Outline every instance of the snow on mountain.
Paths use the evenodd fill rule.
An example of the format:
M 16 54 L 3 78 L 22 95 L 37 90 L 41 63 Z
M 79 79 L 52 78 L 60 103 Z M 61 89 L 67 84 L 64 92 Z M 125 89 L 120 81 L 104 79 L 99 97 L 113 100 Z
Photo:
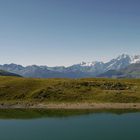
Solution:
M 94 66 L 98 63 L 102 63 L 103 62 L 94 61 L 92 62 L 82 62 L 81 61 L 80 66 L 85 66 L 89 67 Z
M 118 58 L 113 59 L 110 61 L 106 63 L 105 64 L 105 71 L 112 70 L 117 70 L 122 69 L 129 65 L 130 63 L 131 65 L 131 56 L 130 56 L 126 54 L 123 54 L 117 57 Z
M 51 77 L 72 77 L 85 77 L 89 76 L 94 77 L 102 73 L 106 72 L 110 70 L 118 70 L 123 69 L 130 65 L 131 64 L 140 63 L 140 55 L 131 56 L 126 54 L 122 54 L 116 58 L 109 61 L 105 63 L 103 62 L 94 61 L 92 62 L 84 62 L 67 67 L 61 66 L 53 67 L 43 66 L 39 66 L 35 65 L 23 67 L 23 66 L 15 64 L 8 64 L 0 65 L 0 69 L 3 70 L 4 70 L 18 74 L 19 74 L 26 77 L 46 77 L 44 78 Z
M 127 54 L 121 54 L 123 55 L 119 55 L 117 58 L 113 59 L 106 63 L 96 61 L 90 62 L 83 62 L 78 65 L 81 67 L 90 67 L 93 72 L 97 72 L 98 70 L 98 73 L 103 72 L 110 70 L 118 70 L 123 69 L 129 65 L 135 63 L 140 63 L 140 55 L 131 56 Z
M 140 63 L 140 55 L 134 55 L 136 56 L 131 56 L 131 64 L 136 63 Z

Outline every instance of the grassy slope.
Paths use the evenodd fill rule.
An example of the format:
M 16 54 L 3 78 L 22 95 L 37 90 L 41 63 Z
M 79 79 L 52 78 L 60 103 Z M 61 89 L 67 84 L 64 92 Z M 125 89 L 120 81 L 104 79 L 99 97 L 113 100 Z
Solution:
M 125 103 L 132 102 L 136 102 L 140 103 L 140 79 L 119 79 L 121 80 L 113 79 L 76 79 L 78 80 L 70 79 L 39 79 L 27 78 L 7 77 L 0 77 L 0 99 L 1 103 L 10 102 L 34 102 L 97 102 L 101 103 L 108 102 L 120 102 Z

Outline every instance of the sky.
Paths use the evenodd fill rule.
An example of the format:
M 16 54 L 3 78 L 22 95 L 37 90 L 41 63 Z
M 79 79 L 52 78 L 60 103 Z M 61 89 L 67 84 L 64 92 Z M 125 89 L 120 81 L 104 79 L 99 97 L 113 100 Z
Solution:
M 62 65 L 67 66 L 78 63 L 82 61 L 107 61 L 123 53 L 132 55 L 136 54 L 140 54 L 140 0 L 0 0 L 0 64 L 8 63 L 14 63 L 24 65 L 30 65 L 35 64 L 39 65 L 58 66 Z

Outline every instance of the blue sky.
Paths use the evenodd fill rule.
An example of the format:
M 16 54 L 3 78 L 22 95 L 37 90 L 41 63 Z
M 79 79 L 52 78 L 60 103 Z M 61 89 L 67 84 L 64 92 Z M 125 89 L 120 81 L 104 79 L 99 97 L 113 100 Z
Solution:
M 140 0 L 0 0 L 0 63 L 16 63 L 25 65 L 29 65 L 33 64 L 53 66 L 60 65 L 69 65 L 81 62 L 82 61 L 92 61 L 97 60 L 106 61 L 123 53 L 132 54 L 140 54 Z

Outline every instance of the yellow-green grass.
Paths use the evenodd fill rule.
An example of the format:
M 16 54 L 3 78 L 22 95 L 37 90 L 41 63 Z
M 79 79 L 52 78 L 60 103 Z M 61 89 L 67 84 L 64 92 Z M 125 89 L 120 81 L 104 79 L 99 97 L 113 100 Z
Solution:
M 63 103 L 70 102 L 84 102 L 103 103 L 107 103 L 111 102 L 118 103 L 140 103 L 140 79 L 103 79 L 97 78 L 75 79 L 44 79 L 30 78 L 8 77 L 0 77 L 0 100 L 1 104 L 8 102 L 14 102 L 12 103 L 24 102 L 29 103 L 33 102 L 38 103 L 42 102 L 44 103 L 65 102 Z

